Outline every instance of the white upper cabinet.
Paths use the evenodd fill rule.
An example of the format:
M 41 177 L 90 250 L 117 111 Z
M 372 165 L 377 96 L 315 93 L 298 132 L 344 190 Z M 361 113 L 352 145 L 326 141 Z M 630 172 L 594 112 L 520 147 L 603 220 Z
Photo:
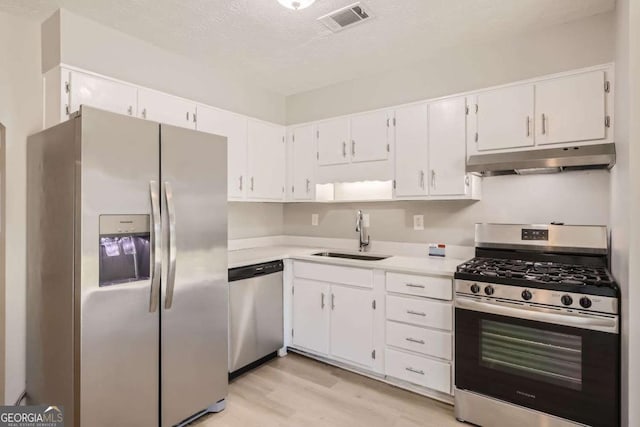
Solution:
M 428 164 L 428 121 L 427 103 L 400 108 L 395 111 L 395 175 L 396 185 L 395 194 L 400 197 L 423 196 L 428 194 L 427 180 Z
M 350 163 L 349 131 L 349 118 L 339 118 L 332 120 L 325 121 L 317 124 L 317 138 L 318 160 L 318 165 L 323 166 L 345 164 Z
M 590 140 L 606 139 L 605 118 L 605 71 L 594 71 L 561 78 L 554 79 L 535 84 L 536 136 L 536 143 L 540 145 Z
M 225 136 L 227 137 L 228 192 L 228 198 L 232 200 L 237 200 L 242 199 L 246 196 L 247 180 L 247 118 L 243 116 L 226 111 L 200 105 L 197 105 L 197 129 L 204 132 Z
M 248 169 L 249 183 L 247 197 L 250 199 L 279 201 L 284 199 L 285 171 L 286 166 L 285 131 L 284 127 L 270 123 L 249 119 L 248 124 Z
M 196 107 L 195 103 L 176 97 L 160 92 L 141 88 L 138 91 L 138 116 L 142 118 L 181 127 L 196 129 L 196 119 L 195 115 Z
M 471 105 L 472 112 L 477 113 L 477 124 L 476 145 L 478 151 L 493 150 L 533 146 L 534 142 L 533 124 L 534 112 L 534 85 L 526 84 L 483 92 L 477 95 L 476 105 Z
M 390 132 L 390 119 L 388 111 L 376 111 L 376 112 L 354 116 L 351 119 L 351 139 L 349 148 L 352 162 L 369 162 L 374 161 L 387 160 L 389 156 L 390 146 L 389 136 Z
M 97 108 L 116 113 L 128 115 L 135 115 L 137 103 L 137 89 L 136 87 L 95 76 L 75 71 L 69 72 L 69 112 L 75 112 L 79 110 L 80 105 L 86 105 Z
M 295 200 L 312 200 L 314 193 L 314 189 L 315 183 L 314 178 L 316 155 L 316 137 L 315 130 L 313 125 L 307 125 L 292 129 L 291 139 L 292 149 L 291 173 L 292 197 Z
M 429 114 L 428 138 L 429 142 L 429 169 L 430 195 L 463 195 L 468 192 L 469 180 L 466 174 L 466 99 L 462 97 L 457 97 L 429 104 L 428 108 Z
M 373 292 L 368 289 L 359 289 L 335 285 L 331 285 L 331 315 L 330 344 L 331 354 L 335 357 L 369 367 L 373 366 L 374 359 L 373 328 L 374 323 Z

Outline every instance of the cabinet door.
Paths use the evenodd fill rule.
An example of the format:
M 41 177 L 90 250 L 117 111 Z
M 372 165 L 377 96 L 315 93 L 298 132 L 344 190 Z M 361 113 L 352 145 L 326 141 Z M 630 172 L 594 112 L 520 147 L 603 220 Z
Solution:
M 314 126 L 309 125 L 293 129 L 292 138 L 292 195 L 294 200 L 309 200 L 313 198 L 314 177 L 316 148 L 315 144 L 316 142 L 314 131 Z
M 70 112 L 75 112 L 79 110 L 80 105 L 87 105 L 108 111 L 128 115 L 134 115 L 136 111 L 137 101 L 137 90 L 135 87 L 79 72 L 70 71 Z
M 248 161 L 249 185 L 247 194 L 249 198 L 265 200 L 282 200 L 284 196 L 285 170 L 286 164 L 285 158 L 284 127 L 274 124 L 248 119 Z
M 463 96 L 436 102 L 429 105 L 429 149 L 430 155 L 429 159 L 430 169 L 429 177 L 430 185 L 430 195 L 464 195 L 466 191 L 466 100 Z
M 352 162 L 364 162 L 384 160 L 388 159 L 390 147 L 389 138 L 389 116 L 387 111 L 379 111 L 371 113 L 360 115 L 351 118 L 351 144 L 350 146 Z
M 511 148 L 533 146 L 534 142 L 532 122 L 534 113 L 533 109 L 534 103 L 534 90 L 532 85 L 521 85 L 484 92 L 477 95 L 477 130 L 478 134 L 477 143 L 477 150 L 495 150 Z
M 327 355 L 329 352 L 329 322 L 330 286 L 324 283 L 301 279 L 294 280 L 293 305 L 293 344 L 315 352 Z
M 342 164 L 349 163 L 350 160 L 348 143 L 349 135 L 349 121 L 346 117 L 323 122 L 317 125 L 318 164 L 322 166 Z
M 395 162 L 396 196 L 423 196 L 427 194 L 427 185 L 426 176 L 428 169 L 428 116 L 426 103 L 397 109 L 395 113 Z
M 227 140 L 228 194 L 229 199 L 243 199 L 246 193 L 247 183 L 247 118 L 243 116 L 229 112 L 199 105 L 197 108 L 197 129 L 204 132 L 226 136 Z
M 540 83 L 535 85 L 536 135 L 536 143 L 541 145 L 579 141 L 603 139 L 606 137 L 605 126 L 605 71 L 595 71 L 572 76 L 555 79 Z
M 138 116 L 142 118 L 181 127 L 195 129 L 196 125 L 194 115 L 196 108 L 194 103 L 163 93 L 146 89 L 139 89 L 138 94 Z
M 331 335 L 331 356 L 350 361 L 365 366 L 373 366 L 373 325 L 374 321 L 373 298 L 373 292 L 369 290 L 346 287 L 338 285 L 331 285 Z

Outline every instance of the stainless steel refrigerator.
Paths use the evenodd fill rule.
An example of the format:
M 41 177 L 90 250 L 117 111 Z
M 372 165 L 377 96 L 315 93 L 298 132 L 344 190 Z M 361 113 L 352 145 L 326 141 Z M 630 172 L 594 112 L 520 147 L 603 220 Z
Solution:
M 29 404 L 63 405 L 67 426 L 173 426 L 205 413 L 222 410 L 227 393 L 228 335 L 226 138 L 83 107 L 74 118 L 28 138 L 28 246 L 27 395 Z

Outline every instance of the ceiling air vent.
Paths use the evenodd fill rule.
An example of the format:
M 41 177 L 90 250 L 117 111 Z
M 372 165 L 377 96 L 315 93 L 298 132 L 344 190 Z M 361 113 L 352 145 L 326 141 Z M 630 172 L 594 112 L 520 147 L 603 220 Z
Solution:
M 337 32 L 368 20 L 374 16 L 369 8 L 361 2 L 358 2 L 332 12 L 317 19 L 334 32 Z

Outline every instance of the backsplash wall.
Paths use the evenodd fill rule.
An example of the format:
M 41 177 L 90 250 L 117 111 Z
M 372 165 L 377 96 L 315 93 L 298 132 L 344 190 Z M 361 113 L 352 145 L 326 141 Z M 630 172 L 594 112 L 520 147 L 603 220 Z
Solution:
M 284 234 L 289 235 L 356 239 L 355 224 L 355 213 L 359 208 L 370 215 L 371 225 L 368 230 L 372 240 L 424 243 L 433 242 L 467 246 L 474 246 L 474 223 L 479 222 L 520 223 L 547 223 L 555 221 L 571 224 L 586 224 L 609 225 L 609 182 L 610 176 L 608 171 L 582 171 L 559 174 L 524 176 L 503 176 L 484 178 L 482 185 L 482 201 L 404 201 L 365 203 L 337 203 L 333 204 L 299 203 L 284 205 Z M 413 217 L 416 213 L 424 215 L 424 231 L 413 231 Z M 319 214 L 319 226 L 311 226 L 311 216 L 314 212 Z
M 240 202 L 228 202 L 228 240 L 270 236 L 283 235 L 283 203 L 262 203 Z

